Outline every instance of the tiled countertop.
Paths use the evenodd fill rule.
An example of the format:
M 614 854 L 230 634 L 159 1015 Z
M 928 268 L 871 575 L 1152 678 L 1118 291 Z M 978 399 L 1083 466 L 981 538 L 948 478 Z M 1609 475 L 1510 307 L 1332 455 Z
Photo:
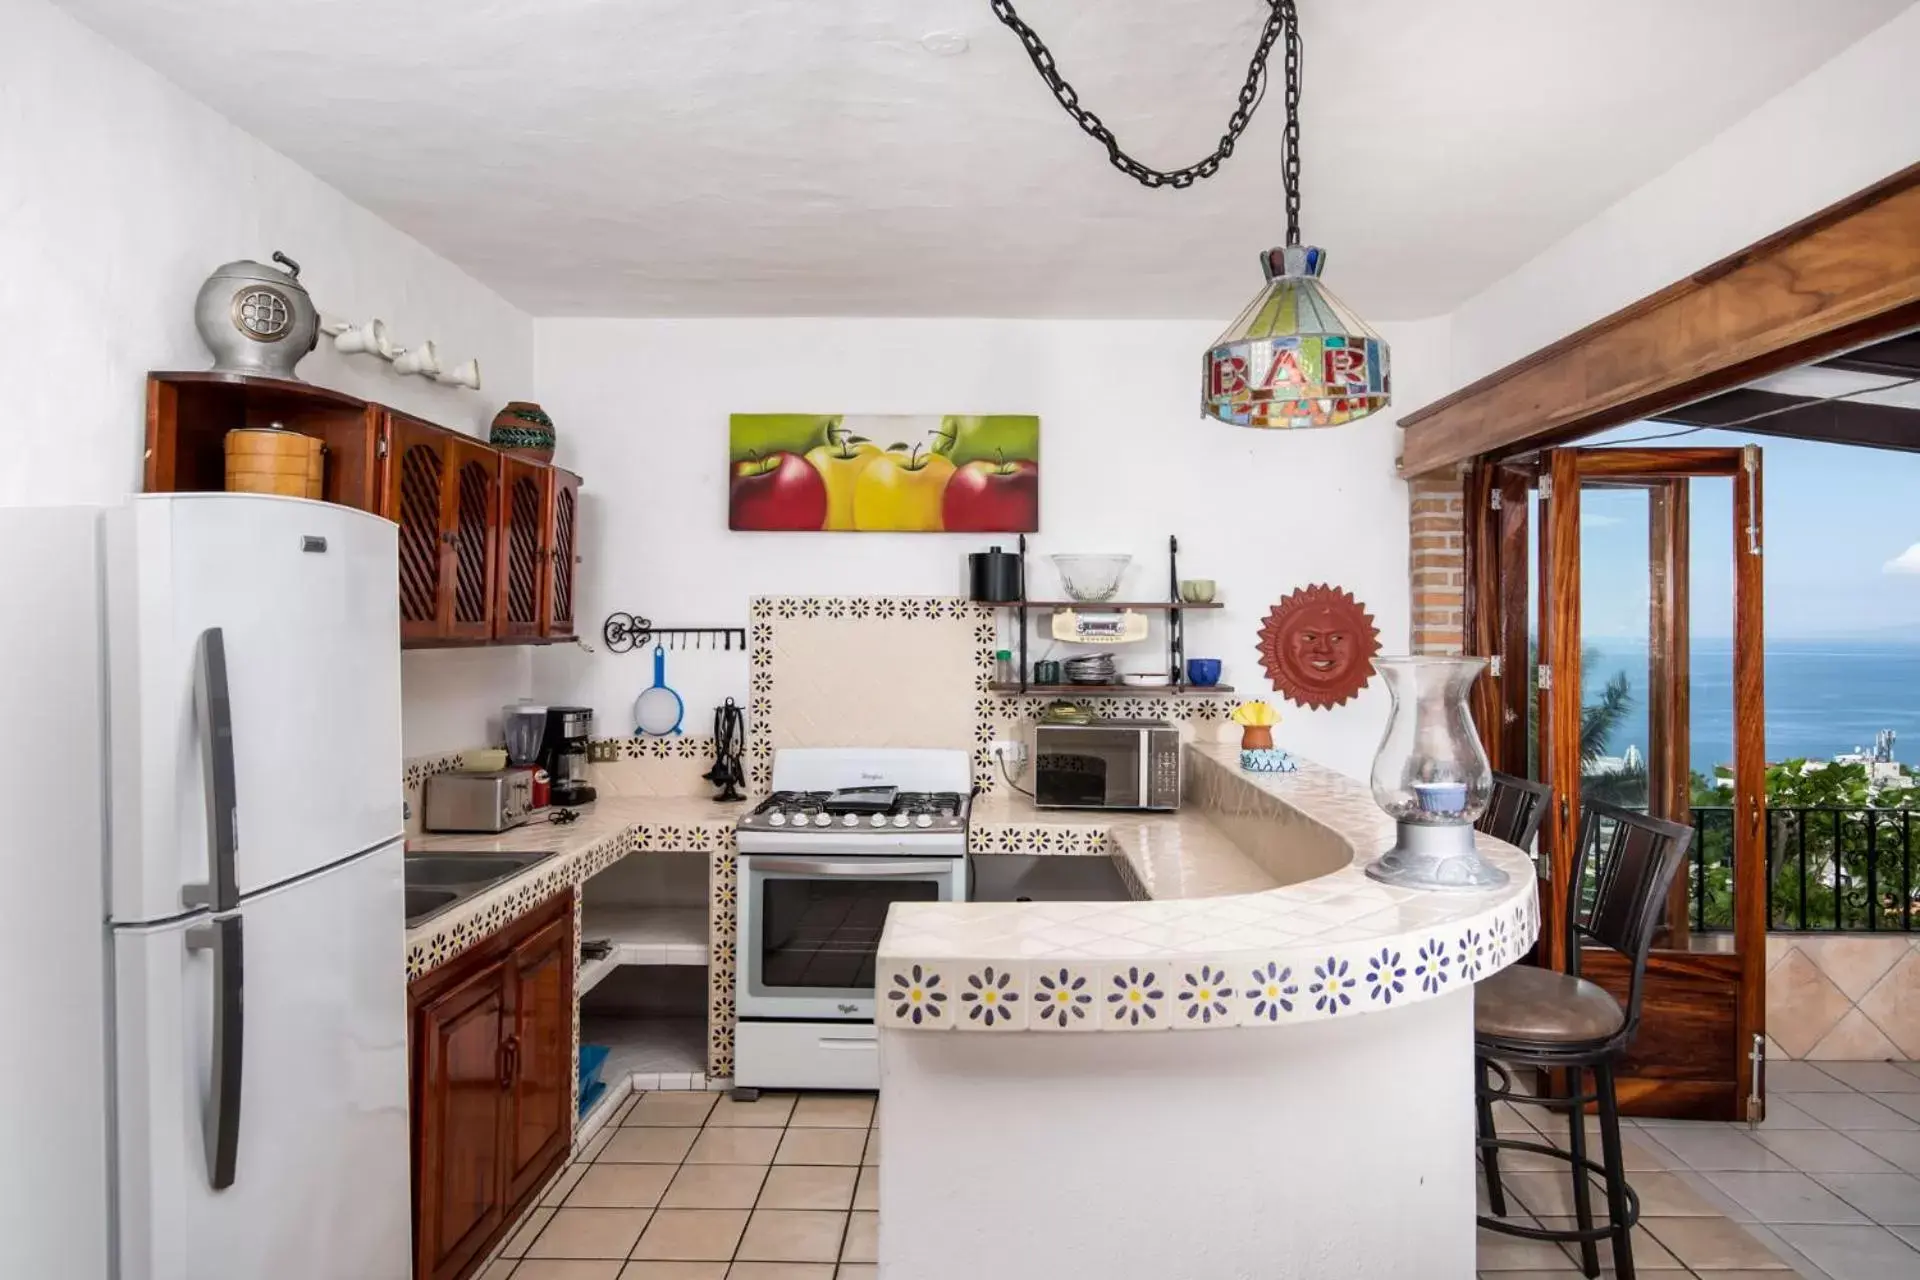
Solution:
M 922 1031 L 1199 1029 L 1301 1021 L 1374 1011 L 1448 993 L 1518 959 L 1531 946 L 1538 929 L 1534 868 L 1522 850 L 1479 836 L 1481 853 L 1511 876 L 1504 888 L 1484 893 L 1447 893 L 1394 888 L 1366 878 L 1363 866 L 1393 842 L 1393 823 L 1374 803 L 1368 787 L 1308 762 L 1289 775 L 1242 774 L 1230 743 L 1191 744 L 1189 808 L 1176 816 L 1117 815 L 1105 822 L 1033 809 L 1029 803 L 997 797 L 980 807 L 974 845 L 986 851 L 1048 852 L 1039 839 L 1053 826 L 1057 845 L 1110 854 L 1135 877 L 1148 900 L 1127 903 L 901 904 L 891 911 L 881 945 L 878 1018 L 883 1025 Z
M 652 849 L 701 852 L 730 847 L 735 819 L 751 807 L 752 801 L 721 803 L 702 797 L 607 797 L 582 808 L 577 822 L 561 825 L 539 819 L 519 828 L 491 835 L 422 835 L 409 838 L 408 853 L 510 852 L 553 851 L 553 855 L 446 911 L 407 930 L 407 975 L 412 980 L 436 967 L 471 944 L 495 932 L 569 884 L 576 886 L 629 853 Z

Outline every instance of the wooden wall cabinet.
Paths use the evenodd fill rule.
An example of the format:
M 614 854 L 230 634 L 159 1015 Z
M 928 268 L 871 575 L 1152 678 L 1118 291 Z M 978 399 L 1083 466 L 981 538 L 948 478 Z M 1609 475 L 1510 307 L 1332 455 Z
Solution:
M 516 641 L 538 640 L 542 633 L 542 603 L 549 573 L 548 540 L 546 528 L 551 470 L 535 463 L 503 453 L 499 461 L 501 503 L 499 533 L 499 570 L 493 616 L 493 633 L 496 639 Z
M 548 575 L 542 595 L 542 634 L 549 638 L 571 638 L 575 635 L 576 571 L 578 563 L 578 509 L 581 478 L 574 473 L 555 467 L 550 469 L 545 525 L 548 543 Z
M 544 642 L 574 637 L 581 477 L 549 465 L 501 453 L 478 439 L 342 393 L 289 381 L 210 372 L 150 374 L 143 490 L 150 492 L 207 491 L 224 488 L 224 438 L 228 429 L 276 425 L 322 439 L 325 449 L 323 499 L 385 516 L 399 525 L 399 594 L 402 647 Z
M 573 1134 L 573 892 L 569 889 L 510 928 L 413 983 L 409 993 L 411 1028 L 415 1280 L 465 1280 L 568 1156 Z
M 468 436 L 388 411 L 384 437 L 388 460 L 383 513 L 399 525 L 399 586 L 402 642 L 484 641 L 492 638 L 492 599 L 499 504 L 498 452 Z

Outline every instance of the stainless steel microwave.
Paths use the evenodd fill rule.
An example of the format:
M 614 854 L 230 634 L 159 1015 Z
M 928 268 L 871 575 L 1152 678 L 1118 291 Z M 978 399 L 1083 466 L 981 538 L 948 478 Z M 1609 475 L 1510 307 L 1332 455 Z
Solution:
M 1179 808 L 1182 790 L 1180 729 L 1168 722 L 1143 720 L 1097 720 L 1085 725 L 1039 724 L 1035 729 L 1033 796 L 1038 807 L 1090 809 L 1173 810 Z

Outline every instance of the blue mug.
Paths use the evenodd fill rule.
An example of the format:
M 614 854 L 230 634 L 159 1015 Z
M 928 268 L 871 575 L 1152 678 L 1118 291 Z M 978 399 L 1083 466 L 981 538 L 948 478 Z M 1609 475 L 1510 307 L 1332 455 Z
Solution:
M 1186 670 L 1189 683 L 1195 686 L 1208 687 L 1217 684 L 1221 676 L 1222 666 L 1221 660 L 1216 658 L 1189 658 L 1186 664 Z

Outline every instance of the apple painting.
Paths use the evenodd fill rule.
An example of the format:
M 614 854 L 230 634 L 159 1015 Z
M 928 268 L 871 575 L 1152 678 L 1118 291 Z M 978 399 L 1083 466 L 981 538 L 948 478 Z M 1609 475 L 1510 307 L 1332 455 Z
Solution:
M 1039 479 L 1039 419 L 1032 415 L 878 415 L 781 413 L 733 415 L 730 420 L 730 528 L 745 531 L 1032 533 L 1038 529 Z
M 1002 456 L 996 462 L 972 461 L 958 467 L 946 485 L 942 503 L 943 527 L 948 532 L 987 532 L 1020 531 L 1037 528 L 1039 477 L 1037 464 L 1023 459 L 1008 459 Z
M 828 512 L 828 489 L 819 471 L 802 457 L 792 453 L 776 452 L 735 464 L 730 489 L 730 527 L 736 529 L 819 531 L 825 526 Z

